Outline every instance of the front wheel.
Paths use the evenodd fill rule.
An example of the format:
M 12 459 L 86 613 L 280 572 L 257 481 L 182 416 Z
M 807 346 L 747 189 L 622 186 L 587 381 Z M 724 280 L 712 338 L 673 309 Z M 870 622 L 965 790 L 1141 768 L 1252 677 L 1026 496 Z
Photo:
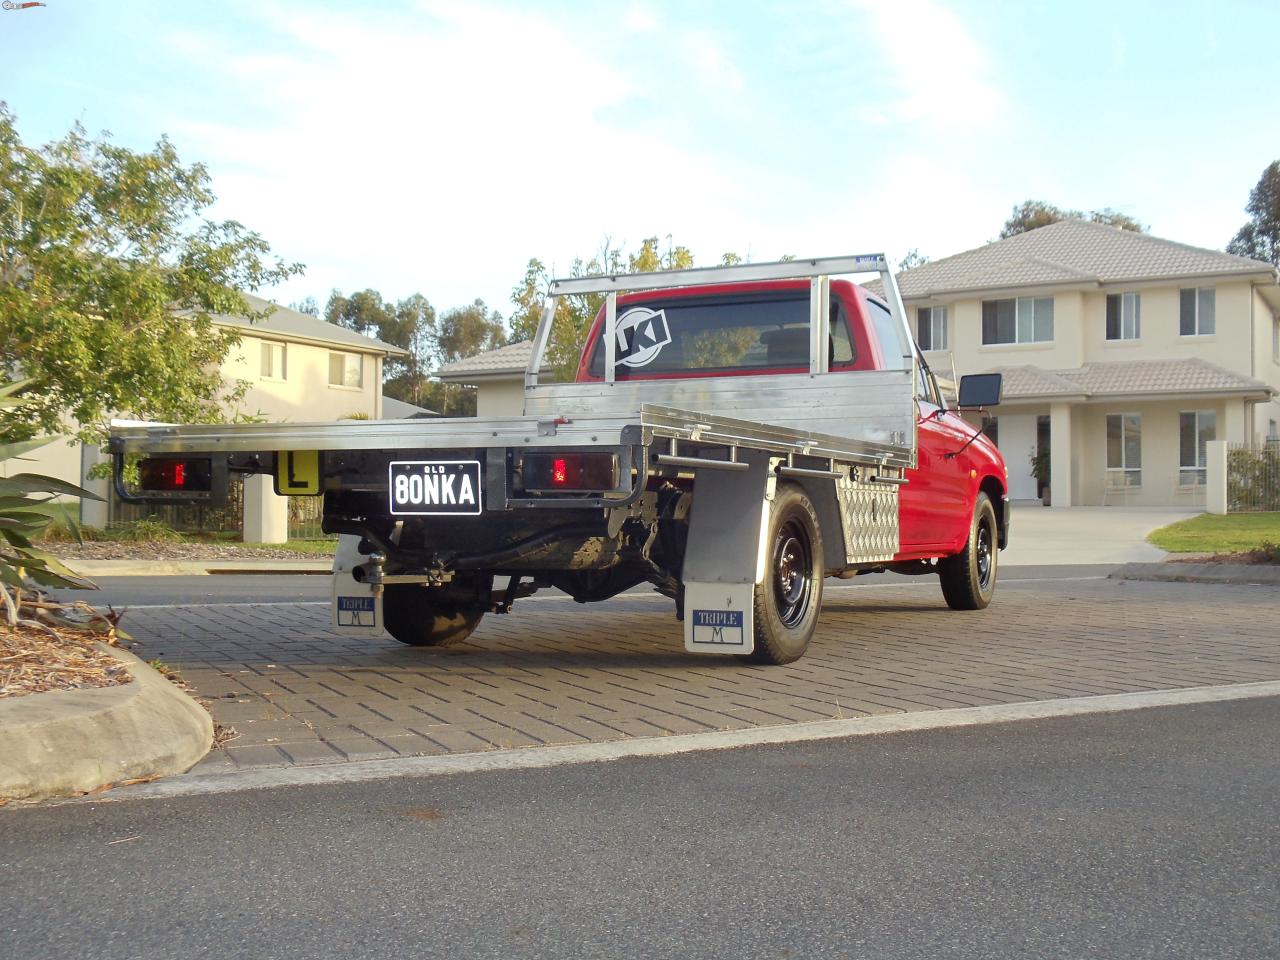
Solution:
M 465 640 L 476 628 L 483 616 L 483 610 L 452 605 L 438 597 L 439 590 L 414 584 L 391 584 L 384 587 L 383 606 L 384 628 L 394 639 L 411 646 L 449 646 Z
M 823 576 L 823 551 L 816 510 L 805 492 L 797 486 L 779 486 L 770 513 L 766 542 L 767 546 L 765 578 L 754 590 L 754 652 L 749 656 L 754 662 L 777 665 L 795 661 L 805 653 L 815 631 L 822 598 Z
M 960 552 L 942 559 L 938 566 L 943 595 L 950 608 L 960 610 L 981 610 L 989 605 L 995 591 L 998 560 L 996 515 L 991 500 L 985 492 L 978 492 L 968 541 Z

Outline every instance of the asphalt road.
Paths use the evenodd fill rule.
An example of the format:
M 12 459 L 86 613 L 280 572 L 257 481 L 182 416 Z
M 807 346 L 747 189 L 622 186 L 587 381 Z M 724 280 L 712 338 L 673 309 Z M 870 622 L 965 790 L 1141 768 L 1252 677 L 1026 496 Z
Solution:
M 1191 958 L 1259 958 L 1280 955 L 1280 766 L 1280 699 L 1247 701 L 520 772 L 501 772 L 184 798 L 0 810 L 0 941 L 5 958 L 276 958 L 525 957 Z
M 96 578 L 98 591 L 52 591 L 56 596 L 71 600 L 84 600 L 98 606 L 212 604 L 254 602 L 303 602 L 330 599 L 330 581 L 327 575 L 220 574 L 188 576 L 132 576 Z M 1010 566 L 1001 568 L 1000 578 L 1010 581 L 1029 578 L 1054 579 L 1087 576 L 1105 576 L 1118 567 L 1114 564 L 1100 565 Z M 827 580 L 828 589 L 917 582 L 923 579 L 892 574 L 857 577 L 853 581 Z M 651 593 L 653 589 L 645 583 L 628 592 Z M 545 590 L 537 596 L 560 596 L 559 591 Z

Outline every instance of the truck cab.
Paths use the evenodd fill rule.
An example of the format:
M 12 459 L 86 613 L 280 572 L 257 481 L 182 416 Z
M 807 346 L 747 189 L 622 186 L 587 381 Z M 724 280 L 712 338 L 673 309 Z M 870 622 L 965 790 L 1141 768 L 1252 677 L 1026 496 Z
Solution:
M 616 382 L 753 376 L 806 377 L 810 375 L 811 284 L 800 279 L 668 289 L 618 296 Z M 975 428 L 948 404 L 915 343 L 914 403 L 917 435 L 917 466 L 906 471 L 907 480 L 900 492 L 900 549 L 893 559 L 898 564 L 935 560 L 959 551 L 969 536 L 969 523 L 978 493 L 985 491 L 997 514 L 997 546 L 1005 546 L 1008 525 L 1007 474 L 1001 454 L 985 434 L 975 437 Z M 899 348 L 898 324 L 888 304 L 862 286 L 843 279 L 829 283 L 828 369 L 832 374 L 911 369 L 912 364 Z M 588 335 L 574 378 L 581 383 L 602 383 L 605 360 L 602 333 L 607 319 L 602 305 Z

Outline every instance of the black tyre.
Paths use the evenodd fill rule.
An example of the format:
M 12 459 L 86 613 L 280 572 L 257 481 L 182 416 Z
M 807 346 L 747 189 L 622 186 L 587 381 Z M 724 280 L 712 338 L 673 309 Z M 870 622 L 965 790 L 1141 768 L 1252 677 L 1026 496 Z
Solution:
M 383 601 L 384 627 L 391 636 L 403 643 L 415 646 L 449 646 L 465 640 L 474 630 L 482 618 L 484 611 L 444 605 L 433 594 L 435 590 L 415 584 L 392 584 L 386 586 Z
M 998 534 L 995 510 L 987 494 L 979 491 L 976 502 L 968 540 L 961 552 L 945 558 L 939 562 L 939 574 L 944 597 L 949 607 L 958 610 L 978 610 L 988 606 L 995 591 L 998 561 Z
M 805 653 L 815 630 L 822 600 L 823 574 L 823 550 L 816 512 L 811 501 L 800 487 L 787 485 L 778 487 L 768 522 L 765 580 L 756 586 L 754 597 L 754 651 L 749 657 L 754 662 L 777 665 L 793 662 Z

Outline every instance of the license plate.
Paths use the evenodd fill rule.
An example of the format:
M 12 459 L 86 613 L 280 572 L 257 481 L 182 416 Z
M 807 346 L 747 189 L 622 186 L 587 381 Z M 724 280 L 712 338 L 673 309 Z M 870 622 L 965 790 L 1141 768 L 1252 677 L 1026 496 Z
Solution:
M 478 460 L 464 461 L 394 461 L 389 464 L 390 511 L 392 515 L 479 515 L 482 511 L 481 468 Z

